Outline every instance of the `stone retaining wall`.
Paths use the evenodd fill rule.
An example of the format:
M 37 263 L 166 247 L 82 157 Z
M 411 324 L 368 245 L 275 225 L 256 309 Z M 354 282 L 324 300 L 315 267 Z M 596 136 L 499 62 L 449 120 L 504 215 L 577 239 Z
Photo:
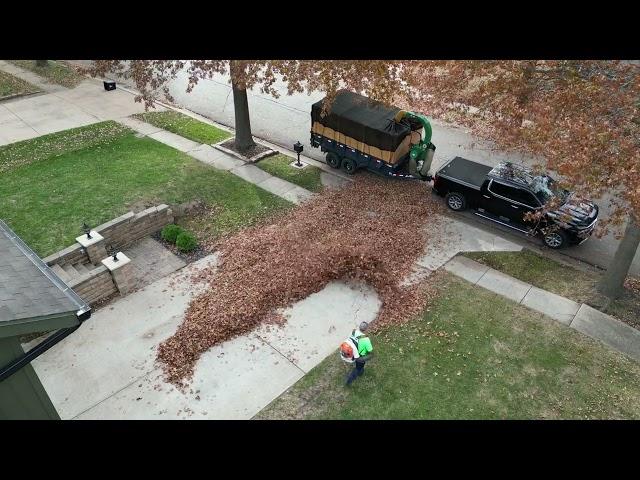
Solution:
M 130 246 L 138 240 L 153 233 L 174 222 L 173 212 L 167 205 L 164 204 L 149 208 L 137 213 L 129 212 L 97 227 L 93 230 L 102 235 L 106 246 L 112 246 L 118 250 L 122 250 Z M 89 262 L 89 258 L 85 250 L 80 244 L 77 243 L 43 259 L 50 267 L 56 264 L 63 266 L 68 264 L 83 263 Z
M 52 266 L 56 264 L 60 265 L 61 267 L 68 264 L 83 263 L 89 262 L 89 258 L 84 248 L 80 244 L 76 243 L 76 244 L 59 251 L 43 259 L 43 260 L 47 265 Z
M 144 237 L 152 234 L 169 224 L 173 223 L 174 219 L 172 210 L 167 205 L 164 204 L 149 208 L 137 213 L 129 212 L 95 228 L 96 232 L 101 234 L 105 239 L 105 245 L 111 245 L 118 250 L 122 250 L 130 246 L 138 240 Z
M 117 292 L 118 290 L 109 271 L 105 266 L 97 267 L 81 277 L 69 282 L 69 287 L 83 299 L 90 304 L 103 299 Z

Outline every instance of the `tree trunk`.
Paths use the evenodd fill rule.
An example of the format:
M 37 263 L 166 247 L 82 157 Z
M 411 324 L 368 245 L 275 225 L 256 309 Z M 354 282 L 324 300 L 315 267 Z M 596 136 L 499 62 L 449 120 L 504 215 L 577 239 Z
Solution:
M 613 260 L 607 271 L 598 284 L 598 291 L 611 299 L 619 297 L 623 291 L 623 286 L 640 243 L 640 228 L 634 219 L 630 217 L 624 236 L 617 249 Z
M 247 96 L 246 88 L 238 88 L 232 79 L 232 84 L 235 118 L 235 145 L 237 150 L 241 151 L 245 151 L 255 146 L 252 136 L 251 129 Z
M 48 65 L 48 60 L 36 60 L 36 65 L 39 67 L 47 67 Z

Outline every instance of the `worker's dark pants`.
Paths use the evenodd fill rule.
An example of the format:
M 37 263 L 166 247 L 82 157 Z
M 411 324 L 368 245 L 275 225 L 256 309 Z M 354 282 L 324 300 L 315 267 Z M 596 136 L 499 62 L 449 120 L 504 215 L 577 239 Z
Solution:
M 347 379 L 347 384 L 351 384 L 356 378 L 362 375 L 364 371 L 365 361 L 363 361 L 356 359 L 355 364 L 355 368 L 352 370 Z

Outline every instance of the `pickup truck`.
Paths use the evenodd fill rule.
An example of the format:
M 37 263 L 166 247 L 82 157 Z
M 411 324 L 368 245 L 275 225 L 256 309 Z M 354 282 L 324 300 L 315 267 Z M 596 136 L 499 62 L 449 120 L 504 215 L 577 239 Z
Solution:
M 599 211 L 598 206 L 592 202 L 576 198 L 572 192 L 559 188 L 557 183 L 548 175 L 537 175 L 525 167 L 508 162 L 503 162 L 494 167 L 488 166 L 459 157 L 454 157 L 434 174 L 432 190 L 437 194 L 444 197 L 449 208 L 455 211 L 461 211 L 469 208 L 474 210 L 473 214 L 533 236 L 541 235 L 545 245 L 553 249 L 560 249 L 569 245 L 582 243 L 588 239 L 594 231 Z M 554 197 L 558 199 L 560 206 L 547 211 L 536 220 L 530 220 L 531 215 L 525 216 L 528 212 L 544 211 L 544 206 Z

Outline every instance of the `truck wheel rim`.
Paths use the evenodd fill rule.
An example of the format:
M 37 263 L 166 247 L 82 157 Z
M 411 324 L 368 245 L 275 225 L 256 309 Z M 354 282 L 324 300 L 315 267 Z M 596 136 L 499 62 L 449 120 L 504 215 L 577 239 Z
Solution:
M 448 201 L 449 205 L 454 209 L 460 209 L 462 206 L 462 200 L 457 196 L 451 196 Z
M 549 234 L 545 237 L 545 241 L 549 246 L 553 247 L 557 247 L 561 245 L 562 243 L 562 238 L 559 234 L 555 233 L 551 233 L 553 234 Z

